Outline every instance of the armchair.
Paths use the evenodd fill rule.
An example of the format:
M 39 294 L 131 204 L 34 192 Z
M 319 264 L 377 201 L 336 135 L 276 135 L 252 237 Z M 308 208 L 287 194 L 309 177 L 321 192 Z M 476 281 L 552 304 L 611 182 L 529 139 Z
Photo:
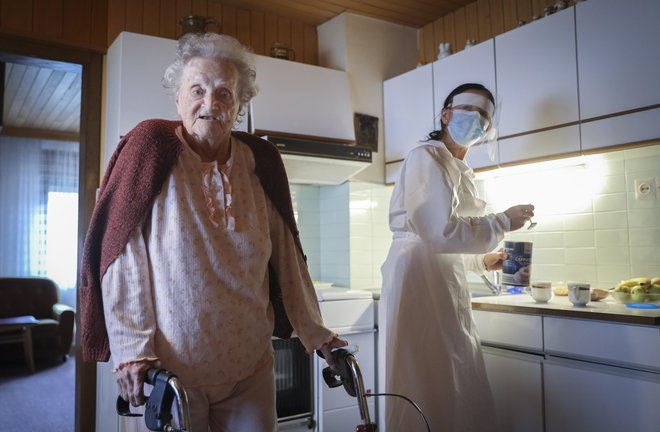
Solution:
M 35 317 L 39 322 L 31 328 L 34 358 L 40 358 L 57 356 L 65 360 L 72 343 L 75 314 L 74 309 L 66 305 L 58 303 L 59 299 L 58 287 L 52 280 L 45 278 L 26 277 L 22 278 L 0 278 L 0 318 L 6 318 L 29 315 Z M 0 358 L 21 358 L 21 346 L 0 345 Z

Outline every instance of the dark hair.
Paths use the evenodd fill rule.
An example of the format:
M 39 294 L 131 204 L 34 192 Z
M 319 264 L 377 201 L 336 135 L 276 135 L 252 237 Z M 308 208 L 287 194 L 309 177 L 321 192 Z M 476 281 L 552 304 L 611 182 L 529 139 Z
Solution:
M 494 96 L 486 87 L 480 84 L 476 83 L 465 83 L 457 87 L 449 93 L 444 102 L 442 109 L 446 109 L 452 104 L 454 96 L 465 92 L 468 90 L 476 90 L 480 91 L 485 92 L 487 97 L 495 104 Z M 440 129 L 432 131 L 428 136 L 426 140 L 441 140 L 444 135 L 444 127 L 440 119 Z M 441 116 L 442 111 L 441 109 L 439 116 Z

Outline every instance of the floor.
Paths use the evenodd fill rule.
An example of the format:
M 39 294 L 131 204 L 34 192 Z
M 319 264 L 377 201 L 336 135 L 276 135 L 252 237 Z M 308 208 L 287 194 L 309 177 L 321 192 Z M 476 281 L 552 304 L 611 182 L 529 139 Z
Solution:
M 30 374 L 23 363 L 9 364 L 0 364 L 0 429 L 4 432 L 74 432 L 75 359 L 70 355 L 66 362 L 43 360 L 35 362 L 36 370 L 34 374 Z

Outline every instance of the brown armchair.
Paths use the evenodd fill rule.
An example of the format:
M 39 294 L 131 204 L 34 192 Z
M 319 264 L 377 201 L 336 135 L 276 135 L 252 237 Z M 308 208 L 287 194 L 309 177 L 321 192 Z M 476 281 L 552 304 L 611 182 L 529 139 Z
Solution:
M 32 335 L 34 358 L 40 358 L 57 356 L 65 360 L 71 348 L 75 316 L 74 309 L 66 305 L 58 303 L 59 299 L 58 286 L 51 280 L 46 278 L 27 277 L 23 278 L 0 278 L 0 318 L 6 318 L 29 315 L 34 317 L 40 322 L 32 327 Z M 22 354 L 21 347 L 13 345 L 0 345 L 0 358 L 21 358 Z

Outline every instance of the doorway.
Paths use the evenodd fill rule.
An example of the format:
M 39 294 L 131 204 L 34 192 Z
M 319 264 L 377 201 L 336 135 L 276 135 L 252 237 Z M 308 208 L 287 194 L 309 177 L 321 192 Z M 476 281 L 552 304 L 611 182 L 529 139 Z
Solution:
M 65 154 L 65 158 L 70 164 L 74 145 L 68 145 L 68 150 L 63 152 L 61 142 L 74 142 L 77 137 L 77 187 L 72 187 L 70 182 L 46 193 L 45 203 L 51 206 L 50 211 L 52 218 L 62 209 L 70 208 L 72 199 L 77 201 L 77 223 L 73 225 L 77 244 L 76 263 L 80 262 L 84 237 L 94 204 L 96 189 L 99 183 L 99 159 L 101 118 L 102 52 L 78 48 L 18 37 L 4 35 L 0 40 L 0 62 L 12 65 L 1 70 L 6 73 L 7 69 L 17 67 L 14 72 L 29 64 L 40 66 L 30 72 L 34 79 L 46 80 L 49 73 L 47 69 L 55 66 L 79 71 L 79 105 L 71 108 L 68 116 L 64 114 L 58 117 L 50 112 L 45 112 L 43 116 L 57 118 L 62 122 L 76 122 L 75 117 L 79 115 L 79 129 L 76 137 L 69 131 L 39 137 L 37 128 L 32 127 L 23 129 L 37 129 L 32 131 L 40 141 L 53 141 L 45 148 L 46 158 L 53 156 L 53 152 Z M 75 344 L 75 431 L 89 431 L 95 429 L 96 391 L 96 365 L 82 362 L 79 335 L 77 332 Z M 15 126 L 2 127 L 3 136 L 19 135 L 25 131 L 17 131 Z M 78 281 L 78 276 L 69 274 L 57 276 L 69 281 Z M 67 301 L 77 304 L 76 296 L 72 296 Z M 52 161 L 48 165 L 58 166 L 58 162 Z M 4 85 L 6 76 L 1 76 Z M 10 108 L 19 112 L 19 108 Z

